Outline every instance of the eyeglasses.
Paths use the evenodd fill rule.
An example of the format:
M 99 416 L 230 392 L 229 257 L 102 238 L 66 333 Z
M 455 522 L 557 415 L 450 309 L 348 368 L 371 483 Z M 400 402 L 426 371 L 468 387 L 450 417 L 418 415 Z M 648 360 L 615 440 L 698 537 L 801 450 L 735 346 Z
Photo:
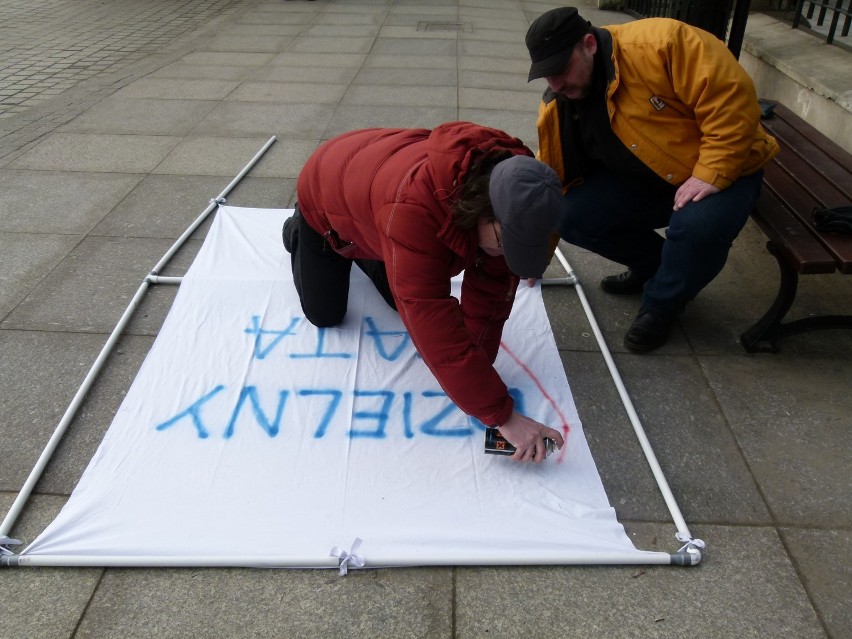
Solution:
M 491 221 L 492 228 L 494 232 L 495 238 L 497 244 L 497 248 L 503 248 L 503 244 L 501 238 L 498 234 L 494 220 Z

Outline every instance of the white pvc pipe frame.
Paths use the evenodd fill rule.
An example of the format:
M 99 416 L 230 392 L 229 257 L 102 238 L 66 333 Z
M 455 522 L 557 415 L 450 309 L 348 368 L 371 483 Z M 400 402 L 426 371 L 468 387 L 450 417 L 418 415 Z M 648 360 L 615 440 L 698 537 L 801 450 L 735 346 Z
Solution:
M 6 565 L 14 567 L 90 567 L 113 568 L 287 568 L 310 569 L 339 568 L 340 560 L 335 556 L 322 556 L 313 558 L 280 556 L 205 556 L 191 557 L 169 556 L 78 556 L 56 555 L 14 555 L 2 557 L 3 561 L 0 566 Z M 509 562 L 504 554 L 488 557 L 462 557 L 451 555 L 416 559 L 416 566 L 423 567 L 458 566 L 557 565 L 692 565 L 698 563 L 692 555 L 685 553 L 670 554 L 665 552 L 627 552 L 623 553 L 602 553 L 591 555 L 587 553 L 537 554 L 522 558 L 513 557 Z M 411 556 L 370 556 L 363 568 L 391 568 L 412 566 Z M 355 570 L 361 568 L 350 563 L 350 569 Z
M 557 248 L 555 252 L 557 258 L 574 281 L 574 285 L 591 326 L 614 383 L 654 476 L 680 535 L 691 540 L 691 534 L 673 495 L 663 472 L 655 455 L 613 359 L 581 285 L 561 251 Z
M 580 554 L 541 555 L 511 561 L 513 565 L 654 565 L 674 564 L 688 566 L 700 563 L 702 556 L 699 547 L 692 543 L 691 535 L 649 442 L 617 369 L 580 283 L 561 251 L 557 247 L 555 254 L 566 272 L 566 277 L 543 279 L 543 285 L 574 285 L 637 437 L 677 528 L 679 537 L 690 541 L 676 553 L 663 552 Z M 240 172 L 181 235 L 144 280 L 108 339 L 49 440 L 0 527 L 0 540 L 5 539 L 24 507 L 52 455 L 106 361 L 114 346 L 142 299 L 150 284 L 180 284 L 183 278 L 159 276 L 160 272 L 184 243 L 260 159 L 276 139 L 273 135 Z M 308 562 L 305 558 L 283 556 L 263 557 L 210 556 L 206 557 L 140 556 L 96 556 L 16 555 L 0 554 L 0 566 L 103 567 L 249 567 L 334 568 L 340 564 L 337 557 L 318 557 Z M 457 557 L 436 557 L 426 561 L 418 560 L 418 565 L 507 565 L 506 558 L 496 556 L 490 559 L 478 557 L 468 562 Z M 410 565 L 410 558 L 398 557 L 371 558 L 368 567 L 389 567 Z

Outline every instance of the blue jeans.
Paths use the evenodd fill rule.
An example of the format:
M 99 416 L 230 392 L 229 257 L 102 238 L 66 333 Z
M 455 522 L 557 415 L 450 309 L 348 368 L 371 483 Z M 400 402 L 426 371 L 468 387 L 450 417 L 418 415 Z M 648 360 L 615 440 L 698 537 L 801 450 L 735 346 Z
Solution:
M 733 241 L 742 229 L 753 209 L 761 188 L 763 171 L 739 178 L 728 188 L 697 202 L 691 202 L 677 212 L 673 211 L 673 194 L 647 194 L 633 188 L 611 173 L 599 172 L 565 195 L 557 229 L 563 240 L 626 266 L 639 277 L 646 280 L 641 305 L 643 309 L 669 315 L 680 314 L 685 307 L 723 268 Z M 664 240 L 654 229 L 666 228 Z

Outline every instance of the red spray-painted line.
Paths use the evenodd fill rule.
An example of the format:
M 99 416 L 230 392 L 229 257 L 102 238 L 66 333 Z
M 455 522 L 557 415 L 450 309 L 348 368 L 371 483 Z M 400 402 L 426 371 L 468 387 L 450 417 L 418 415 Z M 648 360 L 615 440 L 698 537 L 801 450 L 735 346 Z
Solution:
M 553 407 L 558 414 L 561 421 L 562 432 L 565 444 L 559 452 L 557 463 L 561 462 L 567 450 L 568 435 L 570 430 L 570 426 L 564 415 L 555 401 L 546 390 L 538 378 L 527 365 L 522 362 L 506 344 L 501 340 L 500 346 L 529 377 L 535 384 L 546 399 Z

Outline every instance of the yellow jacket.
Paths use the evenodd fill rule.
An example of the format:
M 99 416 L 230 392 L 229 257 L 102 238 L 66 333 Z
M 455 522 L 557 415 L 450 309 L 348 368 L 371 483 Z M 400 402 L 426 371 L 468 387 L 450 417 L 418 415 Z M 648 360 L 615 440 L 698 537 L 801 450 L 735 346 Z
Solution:
M 672 19 L 652 18 L 598 29 L 599 53 L 603 53 L 607 78 L 607 107 L 612 131 L 644 164 L 673 185 L 679 185 L 692 175 L 723 190 L 741 176 L 756 172 L 779 152 L 778 143 L 760 126 L 760 112 L 753 82 L 724 44 L 711 34 Z M 571 127 L 571 121 L 560 122 L 559 99 L 548 89 L 543 96 L 538 119 L 539 147 L 538 158 L 553 167 L 567 187 L 582 179 L 582 167 L 572 166 L 568 155 L 571 151 L 562 140 L 561 127 Z

